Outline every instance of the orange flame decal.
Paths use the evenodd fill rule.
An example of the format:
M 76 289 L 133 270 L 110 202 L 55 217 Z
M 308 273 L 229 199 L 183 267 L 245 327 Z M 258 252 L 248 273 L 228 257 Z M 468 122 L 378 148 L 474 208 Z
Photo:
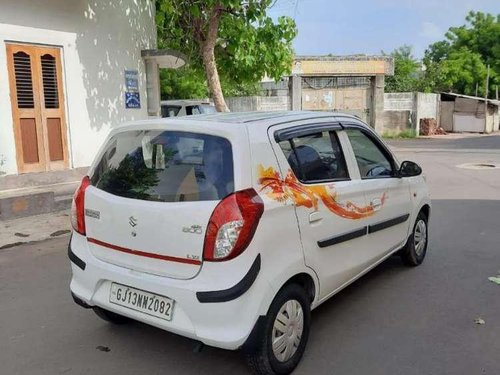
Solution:
M 302 206 L 318 210 L 318 202 L 320 201 L 333 213 L 341 217 L 348 219 L 361 219 L 372 215 L 376 212 L 371 205 L 365 206 L 359 206 L 349 201 L 342 204 L 337 201 L 337 195 L 335 191 L 328 191 L 328 185 L 322 185 L 308 186 L 301 184 L 290 169 L 284 180 L 280 178 L 280 174 L 271 167 L 265 168 L 261 165 L 258 166 L 259 183 L 261 187 L 260 191 L 266 191 L 266 195 L 270 198 L 279 202 L 283 202 L 291 199 L 296 206 Z M 381 198 L 382 206 L 385 202 L 386 198 L 385 192 Z

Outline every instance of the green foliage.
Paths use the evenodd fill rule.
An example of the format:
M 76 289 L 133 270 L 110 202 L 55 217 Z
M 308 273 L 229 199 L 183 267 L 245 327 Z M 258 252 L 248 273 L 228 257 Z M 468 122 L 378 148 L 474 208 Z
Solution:
M 196 68 L 188 66 L 177 70 L 167 69 L 162 69 L 160 73 L 161 91 L 161 96 L 162 100 L 175 99 L 204 99 L 209 97 L 209 91 L 206 80 L 204 71 L 200 68 Z M 221 78 L 222 86 L 224 95 L 229 97 L 238 96 L 247 96 L 258 95 L 260 92 L 260 86 L 259 82 L 237 83 L 233 81 L 224 74 Z
M 158 30 L 158 43 L 160 48 L 171 48 L 182 52 L 188 56 L 190 67 L 184 71 L 162 73 L 162 97 L 206 97 L 208 92 L 206 78 L 200 79 L 205 73 L 203 58 L 203 46 L 210 37 L 209 29 L 214 17 L 218 17 L 218 31 L 214 49 L 217 68 L 224 93 L 230 95 L 256 93 L 256 85 L 265 74 L 277 80 L 290 72 L 293 60 L 292 41 L 296 35 L 295 21 L 288 17 L 280 17 L 275 24 L 266 13 L 267 8 L 272 4 L 272 0 L 254 0 L 250 1 L 234 0 L 156 0 L 156 18 Z M 187 82 L 180 82 L 185 78 Z
M 484 95 L 488 65 L 490 65 L 490 97 L 493 97 L 494 85 L 500 85 L 500 14 L 496 16 L 479 12 L 471 12 L 467 16 L 465 25 L 458 27 L 451 27 L 445 35 L 446 39 L 433 44 L 426 50 L 423 62 L 426 67 L 426 72 L 420 83 L 421 87 L 424 91 L 453 91 L 464 94 L 475 95 L 477 84 L 478 88 L 478 95 Z
M 221 42 L 216 46 L 217 63 L 228 78 L 238 83 L 257 82 L 261 80 L 265 74 L 278 81 L 284 74 L 290 73 L 293 59 L 292 41 L 296 34 L 294 21 L 288 17 L 279 17 L 277 24 L 273 23 L 272 19 L 262 14 L 260 18 L 250 23 L 242 17 L 227 16 L 223 17 L 220 30 Z M 269 1 L 262 1 L 268 4 Z
M 476 83 L 482 83 L 478 86 L 484 90 L 485 81 L 487 73 L 487 69 L 483 62 L 480 54 L 469 50 L 469 49 L 463 47 L 457 51 L 452 51 L 448 54 L 448 58 L 441 63 L 441 74 L 440 85 L 445 89 L 449 91 L 453 90 L 462 93 L 474 95 L 475 91 Z
M 245 96 L 250 96 L 259 95 L 261 91 L 260 79 L 254 82 L 251 81 L 238 83 L 225 75 L 224 74 L 221 78 L 222 87 L 224 95 L 228 97 Z
M 170 69 L 162 69 L 160 72 L 161 96 L 162 100 L 173 99 L 199 99 L 208 97 L 209 93 L 204 74 L 202 70 L 189 67 L 185 67 L 176 70 Z
M 412 46 L 404 45 L 394 50 L 390 55 L 394 58 L 394 76 L 390 76 L 386 77 L 385 86 L 385 92 L 403 92 L 416 91 L 418 88 L 420 64 L 414 57 L 412 54 Z

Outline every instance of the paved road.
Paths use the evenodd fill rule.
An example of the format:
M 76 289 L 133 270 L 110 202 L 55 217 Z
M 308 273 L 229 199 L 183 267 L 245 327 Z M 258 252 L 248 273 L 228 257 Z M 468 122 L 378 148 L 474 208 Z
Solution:
M 389 140 L 388 143 L 396 147 L 427 148 L 451 150 L 454 149 L 460 150 L 461 149 L 495 150 L 500 151 L 499 147 L 500 145 L 500 134 L 496 133 L 493 135 L 480 135 L 472 134 L 456 135 L 452 134 L 444 137 L 438 136 L 430 138 L 408 139 L 399 139 Z
M 413 160 L 417 162 L 423 167 L 433 199 L 477 199 L 500 200 L 500 135 L 482 136 L 473 136 L 469 135 L 462 138 L 436 138 L 426 139 L 392 140 L 388 141 L 389 145 L 394 148 L 400 161 L 407 160 Z M 498 165 L 498 169 L 478 170 L 466 169 L 456 167 L 468 163 L 477 163 Z
M 306 354 L 296 373 L 301 374 L 375 375 L 452 374 L 500 374 L 500 286 L 486 280 L 500 271 L 500 170 L 474 171 L 457 169 L 454 165 L 476 160 L 478 153 L 407 151 L 412 141 L 406 141 L 399 159 L 412 159 L 422 163 L 434 198 L 431 225 L 431 243 L 428 256 L 421 267 L 410 269 L 403 267 L 397 258 L 390 259 L 313 312 L 313 325 Z M 119 327 L 106 324 L 91 313 L 76 306 L 71 300 L 68 290 L 70 274 L 65 252 L 68 238 L 66 237 L 0 251 L 0 374 L 121 374 L 244 374 L 248 372 L 239 354 L 207 347 L 200 353 L 193 352 L 193 341 L 137 323 Z M 500 154 L 481 152 L 480 156 L 500 163 Z M 486 321 L 485 325 L 474 325 L 474 319 L 480 317 Z M 96 350 L 98 346 L 110 347 L 110 352 Z M 477 149 L 482 145 L 471 143 L 466 148 Z M 500 136 L 493 146 L 500 150 Z

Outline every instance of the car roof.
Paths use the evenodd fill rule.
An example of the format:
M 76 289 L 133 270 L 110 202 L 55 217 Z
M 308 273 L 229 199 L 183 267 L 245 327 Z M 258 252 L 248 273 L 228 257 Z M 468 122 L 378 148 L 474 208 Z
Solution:
M 256 127 L 262 127 L 262 129 L 266 129 L 273 125 L 290 123 L 309 120 L 312 121 L 319 119 L 336 121 L 347 118 L 362 123 L 360 119 L 353 115 L 337 112 L 303 111 L 274 111 L 270 112 L 233 112 L 205 114 L 177 117 L 156 118 L 125 123 L 115 128 L 115 132 L 119 131 L 152 128 L 161 129 L 168 124 L 173 129 L 181 130 L 189 129 L 195 131 L 201 131 L 201 129 L 210 129 L 215 131 L 219 130 L 235 132 L 239 132 L 247 126 Z M 229 125 L 245 125 L 243 126 L 227 126 Z
M 173 105 L 177 106 L 194 105 L 211 105 L 210 101 L 204 100 L 165 100 L 160 102 L 161 105 Z
M 197 115 L 188 119 L 184 119 L 184 121 L 194 120 L 198 121 L 223 123 L 234 124 L 263 124 L 269 126 L 275 125 L 280 123 L 293 122 L 312 119 L 347 117 L 355 119 L 357 117 L 355 116 L 338 112 L 303 111 L 279 111 L 255 112 L 233 112 L 217 113 Z

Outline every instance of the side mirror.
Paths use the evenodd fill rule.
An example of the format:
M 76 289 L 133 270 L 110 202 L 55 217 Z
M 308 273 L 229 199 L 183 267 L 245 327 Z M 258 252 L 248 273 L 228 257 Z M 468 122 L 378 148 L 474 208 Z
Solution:
M 414 162 L 410 161 L 403 161 L 400 167 L 399 172 L 399 177 L 412 177 L 416 176 L 421 175 L 422 171 L 422 169 L 419 165 Z

